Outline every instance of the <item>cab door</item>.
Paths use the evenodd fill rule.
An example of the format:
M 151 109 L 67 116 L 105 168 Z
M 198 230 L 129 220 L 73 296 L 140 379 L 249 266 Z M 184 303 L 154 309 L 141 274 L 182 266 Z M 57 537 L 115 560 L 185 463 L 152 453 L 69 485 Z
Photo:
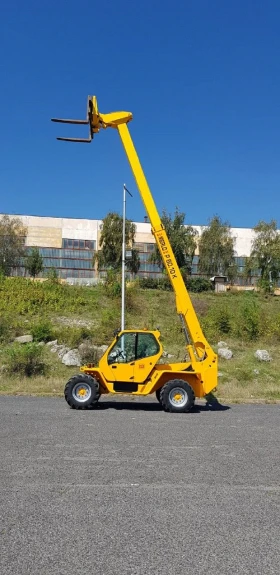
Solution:
M 106 376 L 109 375 L 108 381 L 115 382 L 134 382 L 134 373 L 136 350 L 136 344 L 137 338 L 135 332 L 130 332 L 128 333 L 124 333 L 120 336 L 108 355 L 108 366 L 106 370 Z
M 157 362 L 161 354 L 160 345 L 155 337 L 152 333 L 138 332 L 136 340 L 136 349 L 134 367 L 134 383 L 144 383 L 154 366 Z

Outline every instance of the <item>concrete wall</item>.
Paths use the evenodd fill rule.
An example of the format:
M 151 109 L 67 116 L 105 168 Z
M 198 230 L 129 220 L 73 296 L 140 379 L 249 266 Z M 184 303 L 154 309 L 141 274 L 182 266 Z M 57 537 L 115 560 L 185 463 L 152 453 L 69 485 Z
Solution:
M 61 218 L 33 216 L 20 215 L 10 217 L 19 217 L 22 221 L 23 225 L 27 228 L 27 232 L 26 245 L 29 246 L 62 248 L 62 238 L 93 240 L 97 243 L 98 235 L 98 229 L 102 221 L 98 220 L 62 218 Z
M 255 236 L 254 231 L 250 228 L 231 228 L 231 234 L 235 241 L 235 248 L 236 256 L 250 256 L 252 242 Z M 199 236 L 201 235 L 206 226 L 195 226 L 194 224 L 193 228 L 198 232 Z M 198 256 L 199 251 L 196 249 L 196 253 Z
M 62 238 L 77 239 L 94 240 L 97 242 L 99 227 L 102 221 L 96 220 L 71 219 L 62 218 Z
M 27 246 L 50 247 L 62 247 L 62 238 L 95 240 L 97 246 L 99 241 L 101 220 L 47 217 L 21 215 L 12 217 L 19 217 L 28 229 L 26 244 Z M 235 239 L 235 250 L 237 256 L 250 256 L 251 246 L 255 234 L 252 229 L 248 228 L 231 228 L 232 235 Z M 143 222 L 136 222 L 136 243 L 155 243 L 155 239 L 151 233 L 151 224 Z M 193 228 L 197 230 L 200 236 L 205 227 L 194 225 Z
M 238 256 L 245 256 L 250 257 L 251 247 L 252 243 L 255 237 L 255 233 L 252 229 L 246 228 L 232 228 L 232 236 L 236 238 L 235 245 L 235 251 Z
M 37 226 L 28 226 L 28 231 L 26 239 L 26 246 L 47 247 L 61 248 L 62 244 L 62 232 L 61 228 Z

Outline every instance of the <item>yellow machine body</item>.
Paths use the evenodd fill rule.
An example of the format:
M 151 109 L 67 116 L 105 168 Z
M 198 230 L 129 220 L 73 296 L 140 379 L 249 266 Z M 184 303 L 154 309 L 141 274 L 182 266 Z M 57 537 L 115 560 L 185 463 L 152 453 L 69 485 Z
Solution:
M 89 139 L 57 138 L 61 140 L 90 143 L 100 129 L 113 128 L 118 131 L 134 176 L 151 225 L 152 231 L 175 294 L 177 312 L 181 320 L 186 339 L 185 353 L 188 359 L 180 363 L 158 363 L 163 352 L 159 331 L 126 330 L 118 334 L 101 359 L 98 366 L 90 365 L 80 367 L 83 373 L 91 376 L 98 381 L 100 393 L 126 393 L 138 395 L 147 395 L 153 393 L 162 388 L 165 383 L 171 380 L 182 380 L 186 382 L 192 387 L 195 397 L 201 398 L 217 387 L 217 356 L 207 341 L 203 333 L 169 241 L 147 182 L 127 126 L 132 117 L 131 112 L 115 112 L 108 114 L 99 113 L 96 97 L 89 95 L 87 105 L 87 117 L 86 121 L 76 120 L 53 120 L 59 122 L 85 124 L 89 125 Z M 142 341 L 150 335 L 150 346 L 144 356 L 141 349 Z M 121 350 L 122 354 L 113 356 L 117 349 Z M 126 342 L 130 337 L 130 342 L 126 349 Z M 135 340 L 135 347 L 133 352 L 133 344 Z
M 153 331 L 135 330 L 124 330 L 118 334 L 98 363 L 98 367 L 93 365 L 82 366 L 80 370 L 84 373 L 93 376 L 99 383 L 101 393 L 128 393 L 138 395 L 147 395 L 155 392 L 171 379 L 178 379 L 183 380 L 190 384 L 196 397 L 202 397 L 212 391 L 217 384 L 216 379 L 216 371 L 210 363 L 203 361 L 172 363 L 158 363 L 163 353 L 163 349 L 160 340 L 160 334 L 158 330 Z M 142 339 L 141 343 L 145 345 L 145 339 L 151 339 L 142 354 L 139 345 L 138 340 Z M 136 344 L 128 345 L 128 350 L 124 344 L 122 352 L 122 340 L 126 337 Z M 120 349 L 120 356 L 114 357 L 114 349 Z

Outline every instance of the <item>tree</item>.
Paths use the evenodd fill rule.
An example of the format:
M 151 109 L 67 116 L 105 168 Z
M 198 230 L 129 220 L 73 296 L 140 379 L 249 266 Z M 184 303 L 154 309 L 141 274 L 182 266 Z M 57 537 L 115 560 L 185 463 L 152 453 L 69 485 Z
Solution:
M 25 268 L 28 272 L 31 277 L 35 278 L 43 269 L 43 259 L 39 252 L 39 250 L 36 246 L 35 248 L 32 248 L 31 253 L 26 257 L 25 262 Z
M 50 267 L 52 268 L 49 268 L 46 275 L 47 279 L 50 284 L 58 284 L 59 282 L 59 278 L 57 269 L 54 267 Z
M 257 270 L 257 266 L 256 262 L 254 258 L 250 256 L 245 258 L 245 263 L 243 273 L 241 277 L 243 277 L 248 283 L 248 280 L 251 285 L 253 281 L 253 276 L 256 274 Z
M 228 222 L 223 222 L 219 216 L 215 215 L 209 222 L 209 225 L 202 232 L 199 242 L 199 260 L 198 269 L 200 273 L 210 276 L 211 275 L 219 275 L 217 274 L 227 275 L 232 282 L 237 272 L 237 269 L 234 256 L 234 246 L 235 240 L 231 234 L 231 229 Z
M 99 240 L 100 248 L 94 257 L 94 262 L 97 260 L 98 270 L 108 268 L 118 271 L 122 265 L 122 253 L 123 231 L 123 221 L 122 216 L 114 212 L 109 212 L 103 221 L 101 230 L 100 241 Z M 131 252 L 131 259 L 128 260 L 126 264 L 127 269 L 133 273 L 137 273 L 140 266 L 140 260 L 138 252 L 133 246 L 136 232 L 136 227 L 134 223 L 129 220 L 126 220 L 125 227 L 126 246 Z
M 10 276 L 14 268 L 18 267 L 25 252 L 24 245 L 27 231 L 22 222 L 19 218 L 13 217 L 12 218 L 7 215 L 3 215 L 0 220 L 0 272 L 6 276 Z
M 180 210 L 176 207 L 174 218 L 163 209 L 161 220 L 164 226 L 178 265 L 178 267 L 189 275 L 191 274 L 192 263 L 197 245 L 197 231 L 190 225 L 186 226 L 184 225 L 185 213 L 178 211 Z M 154 252 L 150 255 L 149 260 L 150 262 L 158 265 L 163 271 L 164 267 L 161 255 L 157 246 L 155 246 Z
M 259 221 L 259 223 L 253 228 L 256 235 L 252 243 L 251 255 L 250 257 L 253 263 L 254 269 L 260 270 L 260 284 L 265 288 L 269 289 L 270 285 L 278 281 L 280 270 L 280 234 L 277 229 L 277 224 L 276 220 L 272 220 L 269 222 Z

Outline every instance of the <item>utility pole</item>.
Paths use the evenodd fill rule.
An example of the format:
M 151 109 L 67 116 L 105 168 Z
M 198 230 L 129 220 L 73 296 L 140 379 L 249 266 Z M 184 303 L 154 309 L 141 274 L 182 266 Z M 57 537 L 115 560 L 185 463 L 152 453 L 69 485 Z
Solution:
M 126 236 L 125 232 L 126 216 L 126 193 L 128 193 L 132 198 L 132 194 L 129 192 L 124 183 L 123 188 L 123 228 L 122 251 L 122 295 L 121 302 L 122 300 L 121 309 L 121 330 L 125 330 L 125 278 L 126 258 Z

